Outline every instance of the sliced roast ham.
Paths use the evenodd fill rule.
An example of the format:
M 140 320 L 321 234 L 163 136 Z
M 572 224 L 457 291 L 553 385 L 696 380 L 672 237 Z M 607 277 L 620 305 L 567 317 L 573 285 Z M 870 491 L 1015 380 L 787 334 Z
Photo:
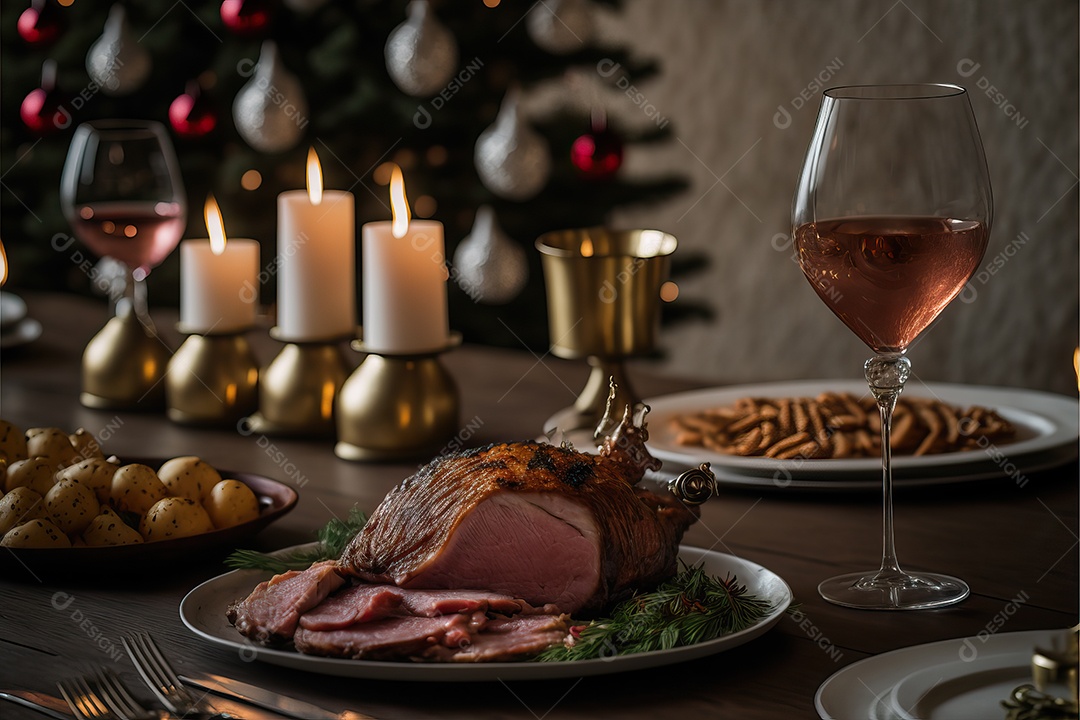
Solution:
M 406 588 L 481 588 L 523 599 L 534 605 L 554 604 L 565 613 L 591 612 L 675 573 L 679 539 L 698 515 L 669 494 L 658 495 L 635 486 L 646 469 L 659 465 L 644 449 L 645 431 L 624 420 L 598 456 L 542 443 L 528 442 L 501 444 L 445 455 L 418 471 L 390 492 L 343 554 L 341 564 L 345 571 L 372 582 L 388 582 Z
M 299 620 L 300 627 L 311 630 L 332 630 L 344 628 L 357 623 L 368 622 L 384 618 L 394 612 L 402 604 L 403 592 L 394 586 L 382 584 L 378 585 L 360 584 L 343 589 L 327 598 L 313 609 L 303 614 Z
M 355 624 L 343 629 L 321 631 L 298 628 L 293 639 L 297 650 L 307 654 L 358 659 L 404 658 L 421 654 L 432 646 L 458 647 L 469 642 L 475 625 L 484 623 L 483 613 L 477 616 L 461 613 L 439 617 L 395 616 L 372 622 Z
M 526 607 L 525 603 L 510 596 L 484 591 L 462 590 L 427 590 L 401 589 L 402 599 L 402 609 L 412 615 L 428 617 L 464 612 L 469 613 L 490 610 L 494 612 L 508 615 L 522 612 Z
M 240 633 L 258 642 L 265 644 L 283 642 L 292 638 L 302 614 L 317 606 L 332 592 L 345 583 L 345 578 L 339 573 L 336 561 L 322 561 L 303 571 L 288 571 L 259 584 L 247 598 L 229 607 L 227 617 Z

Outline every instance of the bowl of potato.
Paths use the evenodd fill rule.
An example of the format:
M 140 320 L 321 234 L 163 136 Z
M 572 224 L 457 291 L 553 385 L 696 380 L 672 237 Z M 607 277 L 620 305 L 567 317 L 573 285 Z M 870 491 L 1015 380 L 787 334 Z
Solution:
M 192 559 L 213 551 L 229 551 L 293 509 L 299 497 L 290 486 L 262 476 L 217 468 L 197 456 L 165 458 L 108 458 L 90 435 L 80 430 L 70 435 L 57 428 L 32 428 L 24 432 L 9 422 L 0 419 L 0 547 L 0 566 L 18 567 L 37 576 L 58 567 L 69 573 L 149 559 L 173 562 Z

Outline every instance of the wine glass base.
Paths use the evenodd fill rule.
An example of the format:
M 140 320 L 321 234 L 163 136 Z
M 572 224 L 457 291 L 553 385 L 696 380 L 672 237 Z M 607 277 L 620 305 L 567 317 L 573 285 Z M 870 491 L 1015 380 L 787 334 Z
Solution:
M 867 573 L 851 573 L 827 579 L 819 584 L 818 589 L 820 595 L 829 602 L 850 608 L 877 610 L 912 610 L 937 608 L 954 604 L 968 597 L 970 590 L 965 582 L 955 577 L 940 574 L 872 571 Z

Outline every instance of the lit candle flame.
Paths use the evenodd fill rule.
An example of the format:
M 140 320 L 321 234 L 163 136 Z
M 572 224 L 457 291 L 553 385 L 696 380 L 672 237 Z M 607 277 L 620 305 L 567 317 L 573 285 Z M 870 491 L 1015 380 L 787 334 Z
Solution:
M 6 281 L 8 274 L 8 264 L 4 247 L 2 241 L 0 241 L 0 286 L 2 286 Z
M 582 257 L 592 257 L 594 253 L 593 244 L 590 238 L 586 237 L 581 242 L 579 250 Z
M 401 238 L 405 236 L 408 230 L 410 216 L 410 212 L 405 192 L 403 177 L 400 167 L 395 166 L 391 177 L 390 188 L 392 216 L 392 233 L 395 238 Z
M 313 147 L 310 147 L 307 159 L 307 188 L 310 200 L 313 205 L 317 205 L 321 204 L 323 193 L 323 181 L 320 161 Z
M 1080 346 L 1074 352 L 1074 372 L 1076 373 L 1078 380 L 1078 389 L 1080 389 Z M 0 250 L 2 250 L 2 246 L 0 246 Z
M 220 255 L 225 251 L 226 239 L 222 216 L 218 204 L 211 193 L 207 199 L 204 211 L 204 217 L 209 236 L 211 250 L 216 255 Z

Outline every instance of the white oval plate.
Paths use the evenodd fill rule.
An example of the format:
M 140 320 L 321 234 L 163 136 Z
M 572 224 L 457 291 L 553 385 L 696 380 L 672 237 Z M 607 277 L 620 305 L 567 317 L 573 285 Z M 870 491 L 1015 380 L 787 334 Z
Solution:
M 815 696 L 815 708 L 823 720 L 849 720 L 853 718 L 869 718 L 873 720 L 895 719 L 899 714 L 891 701 L 899 685 L 932 665 L 943 676 L 947 673 L 953 682 L 965 677 L 989 677 L 984 672 L 990 659 L 1027 653 L 1028 663 L 1035 645 L 1050 647 L 1056 638 L 1063 637 L 1067 629 L 1001 633 L 984 637 L 959 638 L 904 648 L 870 657 L 848 665 L 828 678 L 819 688 Z M 990 715 L 974 711 L 969 717 L 1004 717 L 1003 710 L 995 709 Z M 1007 691 L 997 702 L 1009 697 Z
M 899 455 L 893 457 L 893 477 L 898 485 L 919 485 L 1020 474 L 1058 465 L 1076 458 L 1080 433 L 1080 404 L 1073 398 L 1031 390 L 932 383 L 909 380 L 904 395 L 930 397 L 955 406 L 966 407 L 977 405 L 993 408 L 1018 428 L 1018 439 L 995 447 L 915 457 Z M 859 397 L 869 394 L 865 382 L 850 380 L 813 380 L 724 387 L 679 393 L 645 400 L 650 407 L 648 448 L 654 457 L 683 467 L 710 461 L 721 482 L 758 486 L 836 488 L 863 487 L 881 489 L 881 464 L 878 458 L 794 460 L 736 456 L 677 444 L 670 421 L 675 415 L 729 405 L 741 397 L 812 397 L 826 391 L 847 392 Z
M 247 596 L 258 583 L 271 577 L 271 573 L 254 570 L 233 571 L 206 581 L 189 592 L 180 604 L 180 618 L 190 630 L 210 643 L 236 651 L 246 660 L 255 659 L 277 665 L 328 675 L 372 679 L 440 682 L 550 679 L 614 673 L 672 664 L 723 652 L 743 644 L 761 635 L 778 622 L 792 601 L 792 591 L 780 577 L 758 564 L 730 555 L 681 545 L 679 557 L 691 566 L 702 563 L 709 574 L 723 577 L 731 573 L 754 594 L 771 602 L 774 608 L 765 618 L 745 630 L 691 646 L 601 659 L 565 662 L 425 663 L 363 661 L 303 655 L 294 651 L 265 648 L 251 643 L 231 626 L 225 616 L 228 604 Z

